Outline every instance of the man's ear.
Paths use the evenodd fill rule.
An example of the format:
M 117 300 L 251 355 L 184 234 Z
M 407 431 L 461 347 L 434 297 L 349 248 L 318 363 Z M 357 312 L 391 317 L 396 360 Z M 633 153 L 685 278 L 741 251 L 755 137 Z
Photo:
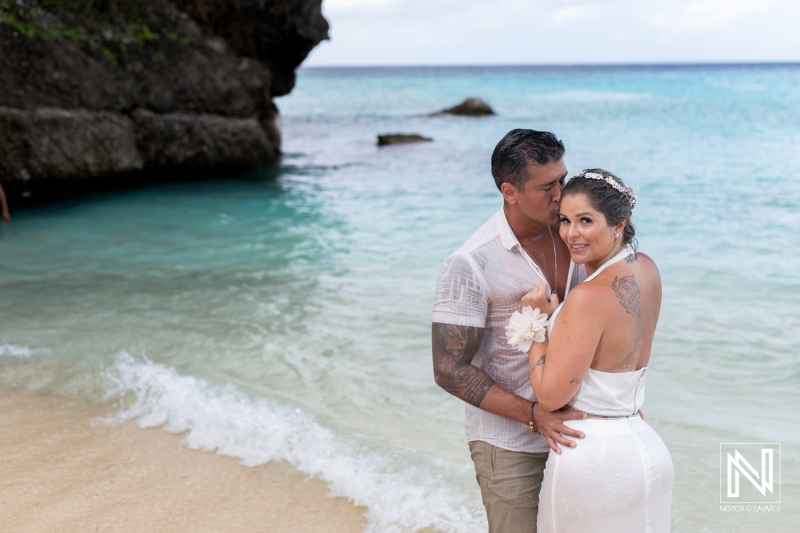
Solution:
M 512 205 L 516 203 L 516 195 L 519 193 L 515 186 L 508 182 L 503 182 L 500 187 L 501 192 L 505 201 Z

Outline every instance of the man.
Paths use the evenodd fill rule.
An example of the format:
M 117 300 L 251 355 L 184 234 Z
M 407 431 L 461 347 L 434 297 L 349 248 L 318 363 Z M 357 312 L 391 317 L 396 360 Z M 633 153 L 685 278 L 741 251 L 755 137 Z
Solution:
M 445 261 L 441 268 L 434 301 L 432 335 L 433 364 L 436 384 L 465 402 L 465 430 L 488 518 L 490 533 L 535 532 L 540 488 L 549 446 L 560 452 L 558 445 L 576 446 L 567 436 L 582 438 L 582 434 L 564 425 L 563 420 L 585 418 L 583 414 L 570 409 L 549 413 L 535 406 L 528 374 L 527 355 L 508 347 L 505 328 L 512 313 L 520 308 L 521 297 L 539 284 L 546 282 L 562 301 L 567 287 L 577 284 L 586 277 L 582 266 L 571 269 L 568 249 L 558 235 L 559 204 L 567 170 L 563 160 L 564 146 L 551 132 L 515 129 L 504 136 L 492 154 L 492 174 L 504 200 L 503 207 Z

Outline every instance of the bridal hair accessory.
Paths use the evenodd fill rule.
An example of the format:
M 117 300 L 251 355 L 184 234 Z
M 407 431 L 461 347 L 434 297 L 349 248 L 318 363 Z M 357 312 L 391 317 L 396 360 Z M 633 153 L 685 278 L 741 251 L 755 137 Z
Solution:
M 637 200 L 637 195 L 638 187 L 631 187 L 622 185 L 609 176 L 605 176 L 599 173 L 582 171 L 578 176 L 582 176 L 588 179 L 593 179 L 602 180 L 609 184 L 612 187 L 626 196 L 631 204 L 631 208 L 635 207 Z
M 523 353 L 527 353 L 534 342 L 544 342 L 548 317 L 547 313 L 541 313 L 538 308 L 533 309 L 529 306 L 524 306 L 521 311 L 516 311 L 512 314 L 508 324 L 505 328 L 509 346 Z

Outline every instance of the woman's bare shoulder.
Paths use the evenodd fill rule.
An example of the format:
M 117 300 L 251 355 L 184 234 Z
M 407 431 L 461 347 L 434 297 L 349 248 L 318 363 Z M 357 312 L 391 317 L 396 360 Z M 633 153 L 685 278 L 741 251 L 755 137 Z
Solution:
M 638 252 L 632 257 L 636 257 L 635 261 L 639 263 L 650 271 L 654 277 L 660 279 L 660 272 L 657 265 L 653 259 L 648 255 L 642 252 Z
M 636 252 L 633 257 L 636 258 L 633 260 L 637 261 L 641 260 L 653 265 L 653 266 L 657 266 L 654 260 L 648 255 L 642 252 Z
M 582 310 L 595 304 L 602 294 L 603 288 L 602 284 L 597 282 L 597 278 L 591 280 L 582 282 L 571 289 L 569 293 L 569 297 L 565 300 L 564 305 L 565 308 L 569 307 Z

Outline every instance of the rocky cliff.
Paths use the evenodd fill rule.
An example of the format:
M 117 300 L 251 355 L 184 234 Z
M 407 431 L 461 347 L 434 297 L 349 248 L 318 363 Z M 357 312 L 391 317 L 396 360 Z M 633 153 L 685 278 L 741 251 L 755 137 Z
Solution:
M 289 93 L 295 82 L 295 69 L 321 40 L 326 39 L 328 26 L 320 11 L 322 0 L 45 0 L 0 0 L 0 182 L 12 190 L 60 187 L 67 183 L 111 183 L 115 181 L 147 181 L 159 176 L 185 177 L 201 173 L 231 172 L 274 162 L 280 146 L 278 112 L 272 98 Z

